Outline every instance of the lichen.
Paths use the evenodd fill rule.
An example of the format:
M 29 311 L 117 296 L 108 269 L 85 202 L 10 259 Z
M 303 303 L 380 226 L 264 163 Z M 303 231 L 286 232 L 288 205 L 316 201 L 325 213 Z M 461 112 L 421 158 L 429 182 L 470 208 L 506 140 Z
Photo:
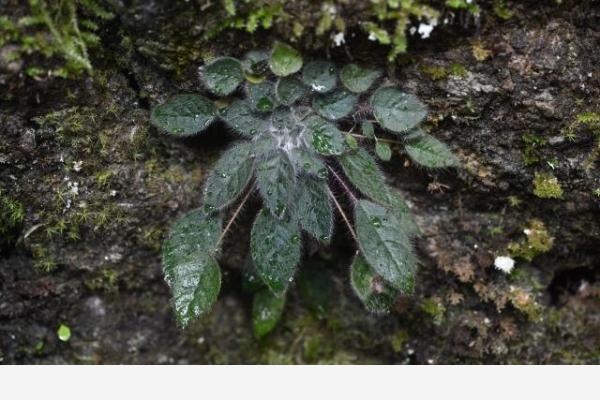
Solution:
M 536 173 L 533 181 L 534 189 L 534 193 L 537 197 L 547 199 L 563 199 L 563 190 L 557 178 L 552 173 L 546 172 L 540 172 Z

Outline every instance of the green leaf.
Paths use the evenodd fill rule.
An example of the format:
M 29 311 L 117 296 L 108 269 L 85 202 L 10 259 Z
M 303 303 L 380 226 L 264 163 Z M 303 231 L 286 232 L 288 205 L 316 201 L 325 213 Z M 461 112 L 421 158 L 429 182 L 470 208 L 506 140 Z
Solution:
M 242 273 L 242 292 L 249 294 L 253 294 L 266 287 L 260 276 L 257 271 L 251 256 L 247 256 L 245 264 Z
M 278 76 L 287 76 L 296 73 L 301 69 L 303 62 L 301 54 L 296 50 L 287 44 L 280 42 L 276 42 L 274 45 L 269 63 L 272 72 Z
M 215 94 L 219 96 L 226 96 L 234 92 L 237 88 L 245 79 L 245 75 L 240 61 L 234 58 L 228 57 L 222 57 L 216 59 L 203 67 L 202 72 L 202 78 L 208 89 Z
M 263 113 L 271 112 L 274 108 L 276 104 L 275 100 L 274 87 L 273 83 L 269 81 L 265 81 L 257 84 L 248 83 L 246 86 L 248 95 L 248 99 L 253 108 L 257 111 Z
M 296 220 L 292 218 L 276 219 L 268 210 L 264 209 L 258 215 L 251 232 L 250 251 L 258 272 L 265 283 L 274 294 L 279 295 L 284 293 L 292 279 L 301 255 L 301 244 L 299 228 Z
M 325 93 L 334 89 L 337 83 L 337 78 L 335 66 L 334 64 L 328 61 L 320 60 L 307 63 L 304 67 L 302 73 L 302 79 L 304 83 L 317 93 Z
M 247 100 L 236 100 L 227 107 L 222 113 L 222 117 L 231 128 L 245 137 L 251 138 L 266 131 L 268 125 L 267 120 L 256 114 L 254 112 L 250 104 L 248 104 Z
M 432 136 L 424 133 L 420 131 L 411 135 L 406 139 L 405 148 L 412 160 L 421 165 L 431 168 L 436 168 L 457 167 L 459 163 L 457 158 L 445 144 Z
M 60 341 L 64 342 L 68 342 L 71 338 L 71 331 L 70 327 L 64 324 L 60 324 L 57 330 L 57 336 Z
M 419 234 L 420 231 L 414 219 L 413 214 L 399 191 L 386 186 L 386 187 L 381 196 L 374 200 L 387 207 L 395 215 L 403 229 L 409 237 L 413 237 Z
M 343 153 L 345 149 L 343 136 L 336 126 L 316 115 L 311 115 L 305 119 L 306 126 L 311 138 L 310 143 L 313 149 L 318 153 L 326 156 L 333 155 L 339 155 Z
M 153 125 L 169 133 L 177 135 L 189 135 L 197 133 L 207 128 L 214 120 L 216 116 L 216 109 L 212 101 L 202 96 L 190 94 L 181 94 L 171 98 L 165 103 L 154 108 L 151 113 L 151 121 Z
M 329 243 L 331 238 L 333 227 L 333 212 L 327 191 L 327 185 L 325 181 L 308 175 L 301 175 L 298 179 L 296 199 L 296 217 L 303 229 L 316 239 L 324 243 Z
M 368 138 L 374 138 L 374 126 L 372 122 L 368 121 L 363 121 L 361 125 L 361 130 L 364 136 Z
M 373 95 L 371 99 L 371 105 L 373 109 L 373 113 L 378 122 L 385 128 L 395 133 L 404 133 L 413 128 L 423 120 L 427 114 L 426 106 L 414 95 L 405 93 L 394 87 L 380 87 Z
M 314 97 L 312 104 L 315 111 L 325 118 L 331 120 L 337 120 L 348 116 L 354 109 L 356 105 L 358 97 L 356 95 L 346 91 L 336 91 L 334 92 Z
M 324 263 L 310 260 L 303 265 L 299 272 L 298 281 L 298 287 L 303 301 L 317 317 L 321 318 L 326 317 L 333 299 L 334 289 L 335 284 L 331 275 Z
M 283 77 L 278 80 L 275 89 L 278 100 L 283 104 L 288 106 L 292 105 L 305 96 L 306 92 L 305 86 L 297 78 L 290 76 L 286 76 L 288 77 Z
M 282 151 L 276 151 L 267 158 L 257 163 L 256 176 L 257 185 L 266 206 L 277 218 L 282 218 L 284 214 L 288 209 L 295 186 L 295 175 L 293 167 L 288 158 Z
M 354 291 L 364 305 L 369 311 L 377 313 L 387 313 L 393 305 L 398 295 L 397 291 L 387 284 L 381 276 L 377 275 L 367 263 L 363 256 L 359 254 L 355 258 L 351 266 L 351 284 Z
M 252 314 L 253 328 L 255 336 L 260 339 L 272 331 L 276 326 L 281 317 L 285 303 L 285 296 L 276 296 L 271 292 L 267 288 L 256 293 L 253 298 Z
M 246 79 L 250 82 L 257 83 L 265 79 L 264 75 L 268 72 L 268 61 L 270 57 L 269 51 L 265 50 L 251 50 L 245 54 L 242 60 L 242 65 L 246 73 Z
M 253 156 L 251 142 L 244 142 L 231 148 L 224 153 L 218 161 L 208 177 L 204 189 L 204 199 L 205 209 L 211 211 L 215 209 L 220 210 L 228 206 L 237 199 L 249 182 L 252 175 L 254 161 Z
M 311 149 L 303 146 L 297 148 L 289 154 L 291 162 L 293 163 L 295 171 L 301 171 L 307 174 L 323 179 L 327 176 L 327 170 L 325 164 L 318 154 Z
M 364 149 L 359 147 L 358 151 L 346 153 L 339 158 L 343 171 L 353 185 L 362 193 L 366 196 L 375 199 L 381 197 L 381 192 L 385 190 L 386 185 L 384 176 L 378 166 L 376 160 Z
M 346 144 L 347 144 L 349 148 L 353 150 L 357 150 L 359 147 L 358 143 L 355 137 L 350 134 L 346 134 L 345 137 Z
M 387 143 L 377 140 L 375 144 L 375 152 L 379 159 L 386 162 L 391 160 L 392 155 L 392 151 L 390 147 Z
M 366 200 L 359 200 L 355 205 L 355 224 L 359 247 L 367 262 L 384 280 L 403 293 L 412 293 L 416 268 L 416 259 L 412 251 L 410 239 L 393 213 L 382 206 Z
M 363 68 L 355 64 L 348 64 L 341 69 L 340 78 L 345 87 L 350 91 L 356 93 L 366 92 L 381 75 L 382 71 L 378 69 Z
M 216 300 L 220 289 L 221 281 L 221 273 L 217 262 L 214 257 L 217 250 L 217 243 L 221 233 L 221 219 L 217 216 L 208 216 L 201 211 L 197 210 L 189 213 L 176 222 L 163 246 L 162 254 L 165 278 L 170 287 L 173 294 L 176 314 L 180 323 L 185 326 L 192 320 L 209 311 Z

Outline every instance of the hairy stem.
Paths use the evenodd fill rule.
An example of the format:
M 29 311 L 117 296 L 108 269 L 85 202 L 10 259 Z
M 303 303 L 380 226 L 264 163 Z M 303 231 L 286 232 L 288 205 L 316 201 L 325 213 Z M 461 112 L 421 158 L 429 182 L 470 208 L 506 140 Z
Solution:
M 336 180 L 340 183 L 345 191 L 351 199 L 354 204 L 357 200 L 357 198 L 351 190 L 344 181 L 339 175 L 332 167 L 328 166 L 328 168 L 333 175 Z
M 329 196 L 330 196 L 334 203 L 338 211 L 342 217 L 348 229 L 356 243 L 358 243 L 358 239 L 356 234 L 348 218 L 342 208 L 337 199 L 333 193 L 329 188 L 327 188 Z
M 247 192 L 234 212 L 231 218 L 228 222 L 220 236 L 214 249 L 218 249 L 222 241 L 228 232 L 231 227 L 233 223 L 240 214 L 243 207 L 251 195 L 254 191 L 254 184 Z

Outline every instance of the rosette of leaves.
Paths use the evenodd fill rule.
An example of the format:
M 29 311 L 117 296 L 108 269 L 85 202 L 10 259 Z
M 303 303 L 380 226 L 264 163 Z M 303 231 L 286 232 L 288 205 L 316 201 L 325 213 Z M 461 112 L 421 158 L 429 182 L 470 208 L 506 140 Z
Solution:
M 331 241 L 336 215 L 345 222 L 349 235 L 356 241 L 357 254 L 351 266 L 350 281 L 358 297 L 370 311 L 387 312 L 399 294 L 410 294 L 414 286 L 417 261 L 410 241 L 418 229 L 400 192 L 388 186 L 376 158 L 387 162 L 392 156 L 391 144 L 403 145 L 406 153 L 418 164 L 431 168 L 456 167 L 457 160 L 445 145 L 418 127 L 427 114 L 426 107 L 416 96 L 402 91 L 383 79 L 381 70 L 351 64 L 339 65 L 327 60 L 304 61 L 300 53 L 286 44 L 276 43 L 271 51 L 252 51 L 240 60 L 230 57 L 217 58 L 200 68 L 200 77 L 209 94 L 179 94 L 153 109 L 151 117 L 153 124 L 172 135 L 183 136 L 200 134 L 217 120 L 227 125 L 241 139 L 225 151 L 208 176 L 203 191 L 203 204 L 176 222 L 164 244 L 163 258 L 165 275 L 173 293 L 177 318 L 184 325 L 210 310 L 219 293 L 221 277 L 217 259 L 225 236 L 250 196 L 259 195 L 263 202 L 251 230 L 248 266 L 245 274 L 254 293 L 253 318 L 256 336 L 263 336 L 275 326 L 283 310 L 287 293 L 302 260 L 303 242 L 310 240 L 326 245 Z

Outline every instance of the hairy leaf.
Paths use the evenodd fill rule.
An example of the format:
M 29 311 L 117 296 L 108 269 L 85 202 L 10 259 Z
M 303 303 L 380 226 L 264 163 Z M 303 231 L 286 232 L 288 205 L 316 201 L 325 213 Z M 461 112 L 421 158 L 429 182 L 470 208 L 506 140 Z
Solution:
M 377 313 L 387 313 L 395 302 L 398 294 L 396 290 L 386 283 L 381 276 L 377 275 L 367 263 L 363 256 L 359 254 L 355 257 L 351 266 L 351 284 L 354 291 L 366 308 L 370 311 Z
M 380 160 L 385 161 L 390 161 L 392 156 L 392 151 L 390 147 L 387 143 L 377 140 L 375 144 L 375 152 Z
M 426 167 L 433 168 L 455 167 L 459 165 L 458 160 L 448 147 L 447 145 L 432 136 L 419 131 L 419 132 L 410 135 L 407 139 L 405 146 L 407 152 L 413 161 Z
M 228 57 L 222 57 L 216 59 L 205 66 L 202 70 L 202 77 L 204 82 L 210 91 L 219 96 L 227 96 L 237 89 L 237 87 L 245 80 L 245 75 L 240 61 L 234 58 Z
M 323 179 L 327 176 L 327 170 L 325 164 L 318 154 L 311 149 L 304 146 L 301 146 L 290 153 L 290 158 L 294 166 L 296 173 L 302 172 Z
M 367 262 L 384 280 L 403 293 L 412 293 L 416 268 L 416 260 L 413 254 L 409 237 L 401 226 L 395 215 L 382 206 L 366 200 L 359 200 L 355 205 L 355 221 L 359 247 Z
M 368 121 L 363 121 L 361 125 L 361 130 L 363 135 L 369 138 L 373 138 L 374 136 L 374 126 L 372 122 Z
M 216 300 L 220 289 L 221 281 L 221 275 L 219 267 L 214 257 L 218 239 L 221 233 L 221 219 L 217 216 L 208 216 L 201 211 L 197 210 L 189 213 L 176 222 L 163 246 L 162 254 L 165 278 L 173 293 L 176 315 L 181 324 L 185 326 L 193 319 L 209 311 Z
M 287 44 L 280 42 L 276 42 L 274 45 L 269 63 L 272 72 L 278 76 L 287 76 L 296 73 L 301 69 L 303 62 L 301 54 L 296 50 Z
M 254 333 L 257 338 L 262 338 L 275 328 L 282 314 L 285 303 L 285 296 L 275 296 L 269 289 L 263 289 L 255 294 L 253 298 L 252 315 L 253 327 Z
M 378 122 L 385 128 L 395 133 L 404 133 L 413 128 L 423 120 L 427 114 L 427 110 L 425 105 L 419 101 L 417 97 L 411 94 L 405 93 L 394 87 L 382 87 L 375 91 L 371 99 L 371 105 L 373 109 L 373 113 Z
M 282 104 L 290 106 L 297 102 L 299 100 L 306 94 L 306 89 L 302 82 L 296 78 L 292 76 L 287 76 L 279 79 L 276 85 L 276 94 L 278 99 Z
M 292 279 L 301 255 L 301 244 L 299 228 L 296 220 L 292 218 L 276 219 L 268 210 L 262 209 L 258 216 L 251 231 L 250 251 L 258 272 L 265 283 L 274 294 L 279 295 L 284 293 Z
M 322 118 L 315 115 L 311 115 L 305 119 L 306 126 L 311 138 L 310 143 L 313 149 L 318 153 L 326 156 L 333 155 L 341 155 L 345 149 L 343 136 L 336 126 L 327 121 Z
M 364 68 L 354 64 L 348 64 L 341 69 L 340 78 L 345 87 L 352 92 L 357 93 L 361 93 L 367 91 L 377 79 L 381 76 L 382 72 L 381 70 L 375 69 Z
M 256 174 L 257 185 L 266 206 L 277 218 L 281 218 L 288 209 L 295 186 L 295 175 L 293 167 L 288 158 L 282 151 L 276 151 L 267 158 L 257 163 Z
M 191 94 L 182 94 L 174 96 L 163 104 L 154 108 L 151 114 L 151 121 L 153 125 L 172 134 L 179 135 L 189 135 L 197 133 L 207 128 L 214 120 L 216 116 L 216 109 L 212 101 L 202 96 Z
M 272 111 L 276 104 L 273 82 L 265 81 L 257 84 L 248 83 L 246 86 L 248 95 L 248 99 L 254 110 L 263 113 L 267 113 Z
M 307 63 L 304 67 L 302 73 L 302 79 L 304 83 L 317 93 L 325 93 L 334 89 L 337 83 L 337 79 L 336 70 L 334 64 L 328 61 L 320 60 Z
M 356 105 L 358 97 L 354 94 L 347 91 L 334 91 L 336 92 L 329 93 L 319 96 L 314 97 L 312 104 L 315 111 L 325 118 L 331 120 L 337 120 L 348 116 L 353 110 Z
M 353 185 L 366 196 L 374 199 L 378 198 L 383 190 L 385 190 L 385 179 L 374 158 L 363 148 L 360 148 L 356 151 L 347 153 L 340 157 L 339 160 L 345 174 Z
M 374 200 L 387 207 L 396 217 L 400 223 L 400 225 L 409 237 L 414 237 L 420 233 L 419 229 L 415 222 L 413 215 L 402 195 L 399 191 L 388 187 L 386 187 L 381 196 L 379 196 Z
M 333 212 L 328 195 L 326 181 L 307 175 L 301 175 L 298 179 L 296 199 L 296 214 L 301 227 L 312 236 L 322 242 L 329 243 L 332 234 L 333 226 Z
M 226 121 L 229 126 L 242 135 L 246 137 L 251 138 L 267 130 L 267 121 L 254 113 L 251 106 L 247 100 L 236 100 L 228 106 L 222 114 L 222 118 Z
M 226 151 L 217 162 L 215 167 L 208 177 L 204 189 L 204 201 L 206 210 L 211 210 L 216 209 L 220 210 L 230 205 L 241 194 L 248 183 L 252 175 L 253 165 L 253 161 L 252 147 L 250 142 L 244 142 Z

